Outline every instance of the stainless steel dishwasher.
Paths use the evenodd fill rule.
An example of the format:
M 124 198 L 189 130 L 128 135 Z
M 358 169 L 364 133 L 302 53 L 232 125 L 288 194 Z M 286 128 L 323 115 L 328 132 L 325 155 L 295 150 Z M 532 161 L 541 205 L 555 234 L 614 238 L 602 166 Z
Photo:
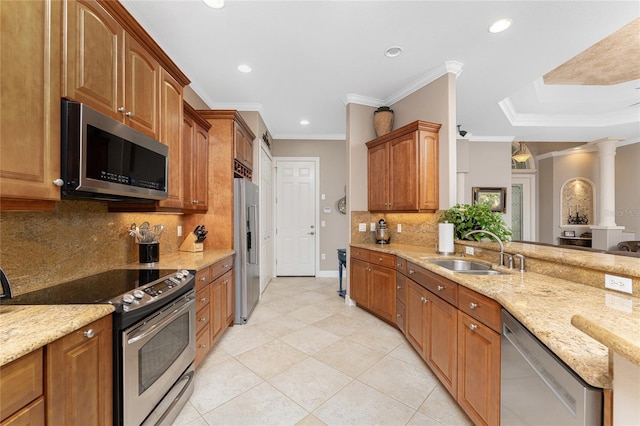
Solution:
M 602 425 L 603 389 L 592 387 L 586 383 L 567 366 L 509 313 L 503 309 L 502 314 L 501 365 L 501 425 Z

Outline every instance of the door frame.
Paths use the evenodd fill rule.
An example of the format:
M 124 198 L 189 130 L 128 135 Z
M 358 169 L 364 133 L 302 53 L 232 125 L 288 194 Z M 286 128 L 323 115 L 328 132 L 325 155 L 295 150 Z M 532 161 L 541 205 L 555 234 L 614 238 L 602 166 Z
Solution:
M 276 248 L 274 235 L 273 231 L 275 230 L 276 226 L 274 211 L 275 203 L 275 191 L 274 187 L 275 179 L 274 158 L 268 146 L 261 140 L 260 144 L 259 157 L 258 163 L 260 164 L 259 174 L 260 176 L 259 180 L 262 181 L 262 175 L 271 175 L 271 191 L 266 198 L 270 204 L 272 214 L 271 221 L 272 239 L 268 243 L 270 247 L 272 255 L 269 267 L 271 272 L 271 276 L 269 280 L 264 283 L 264 287 L 262 286 L 263 270 L 261 270 L 261 296 L 268 286 L 270 282 L 275 276 L 275 252 Z M 267 170 L 263 170 L 262 165 L 262 158 L 264 154 L 271 162 L 271 167 Z M 261 260 L 260 267 L 267 267 L 262 249 L 260 252 Z M 264 227 L 260 226 L 260 239 L 264 238 Z M 259 188 L 261 197 L 265 190 L 260 184 Z M 261 212 L 267 207 L 263 205 L 261 208 Z
M 320 214 L 319 210 L 320 202 L 320 192 L 319 188 L 320 184 L 320 178 L 319 174 L 320 170 L 320 157 L 291 157 L 273 156 L 274 171 L 274 181 L 273 181 L 275 189 L 273 192 L 274 196 L 274 224 L 274 228 L 276 231 L 276 236 L 274 239 L 274 258 L 277 262 L 278 253 L 277 252 L 277 225 L 278 221 L 277 214 L 277 190 L 278 186 L 277 175 L 277 170 L 279 163 L 296 162 L 313 162 L 315 169 L 315 185 L 314 190 L 316 202 L 316 211 L 314 227 L 316 231 L 315 246 L 314 269 L 315 278 L 319 276 L 319 272 L 320 263 L 318 258 L 320 254 L 320 235 L 319 220 Z M 277 263 L 274 267 L 274 276 L 277 277 Z
M 523 239 L 525 231 L 530 234 L 529 241 L 538 241 L 537 228 L 537 204 L 536 171 L 533 169 L 512 169 L 512 184 L 517 183 L 523 185 Z

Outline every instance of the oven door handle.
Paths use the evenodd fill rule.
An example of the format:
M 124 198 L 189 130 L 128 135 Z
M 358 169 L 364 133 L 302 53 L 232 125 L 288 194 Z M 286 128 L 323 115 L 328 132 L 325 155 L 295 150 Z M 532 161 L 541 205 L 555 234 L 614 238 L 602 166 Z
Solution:
M 144 324 L 132 333 L 127 340 L 128 345 L 143 339 L 161 329 L 166 325 L 171 322 L 177 317 L 190 309 L 191 305 L 195 303 L 195 299 L 188 297 L 183 300 L 174 304 L 170 309 L 173 308 L 172 312 L 168 313 L 165 311 L 160 314 L 160 318 L 154 319 L 151 324 Z

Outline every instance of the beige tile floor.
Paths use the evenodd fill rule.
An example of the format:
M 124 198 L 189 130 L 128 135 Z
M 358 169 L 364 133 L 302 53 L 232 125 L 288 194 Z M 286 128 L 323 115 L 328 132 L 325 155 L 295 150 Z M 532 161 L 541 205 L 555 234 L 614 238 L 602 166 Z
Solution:
M 338 283 L 336 278 L 275 278 L 268 286 L 247 325 L 231 327 L 197 370 L 194 393 L 176 420 L 175 425 L 203 426 L 212 425 L 433 425 L 468 425 L 472 423 L 398 330 L 357 307 L 348 307 L 337 293 Z

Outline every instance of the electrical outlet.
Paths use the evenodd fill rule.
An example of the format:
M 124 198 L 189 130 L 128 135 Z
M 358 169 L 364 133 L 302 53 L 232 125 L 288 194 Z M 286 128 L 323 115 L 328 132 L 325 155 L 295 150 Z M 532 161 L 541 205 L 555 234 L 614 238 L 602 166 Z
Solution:
M 177 236 L 180 237 L 182 236 L 182 226 L 178 225 L 177 228 Z
M 323 253 L 321 255 L 321 260 L 326 260 L 326 255 L 327 254 Z
M 325 227 L 326 226 L 326 222 L 324 221 L 325 220 L 321 221 L 321 227 Z
M 401 224 L 397 224 L 397 232 L 400 233 L 402 232 L 402 226 Z
M 632 280 L 629 278 L 620 277 L 612 275 L 605 274 L 605 286 L 606 288 L 615 290 L 630 294 L 632 294 Z
M 465 253 L 469 255 L 474 255 L 474 247 L 470 247 L 468 246 L 466 247 L 465 248 Z
M 370 223 L 370 231 L 374 231 L 376 230 L 375 223 Z
M 359 223 L 359 232 L 366 232 L 366 223 Z

